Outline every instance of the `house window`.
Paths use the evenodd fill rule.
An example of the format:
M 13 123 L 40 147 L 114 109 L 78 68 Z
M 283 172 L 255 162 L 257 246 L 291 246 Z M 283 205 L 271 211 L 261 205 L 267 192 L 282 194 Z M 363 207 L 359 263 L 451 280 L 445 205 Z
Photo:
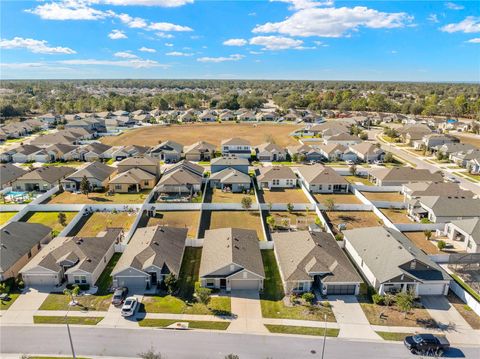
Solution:
M 122 185 L 118 184 L 116 184 L 115 187 L 116 190 L 121 190 L 122 189 Z
M 279 185 L 280 183 L 280 181 L 278 179 L 274 179 L 273 181 L 273 185 Z
M 147 180 L 144 181 L 144 186 L 148 186 L 149 185 L 149 181 Z
M 328 185 L 328 190 L 331 190 L 332 189 L 332 185 Z
M 213 279 L 207 279 L 205 283 L 206 287 L 214 287 L 215 285 L 215 280 Z
M 304 291 L 305 285 L 305 283 L 303 282 L 298 282 L 295 284 L 295 288 L 294 286 L 293 291 Z
M 410 261 L 410 269 L 414 270 L 416 267 L 416 261 L 412 261 L 411 263 Z
M 87 283 L 86 276 L 82 275 L 80 276 L 74 276 L 74 282 L 77 284 L 85 284 Z

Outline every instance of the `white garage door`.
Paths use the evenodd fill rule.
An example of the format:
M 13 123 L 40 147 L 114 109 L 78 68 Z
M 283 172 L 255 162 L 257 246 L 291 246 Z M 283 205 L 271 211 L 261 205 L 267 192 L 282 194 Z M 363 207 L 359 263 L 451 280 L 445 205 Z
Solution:
M 28 276 L 24 276 L 24 281 L 26 286 L 35 287 L 48 286 L 52 286 L 58 284 L 58 279 L 56 279 L 54 275 L 30 275 Z
M 418 288 L 418 293 L 420 296 L 423 295 L 443 295 L 444 289 L 444 284 L 420 284 Z
M 241 290 L 249 290 L 253 289 L 254 290 L 258 290 L 259 288 L 259 281 L 257 280 L 231 280 L 230 284 L 233 291 L 234 289 Z
M 140 292 L 144 292 L 146 288 L 146 282 L 144 277 L 117 277 L 117 283 L 118 287 L 126 287 L 129 289 L 129 293 Z

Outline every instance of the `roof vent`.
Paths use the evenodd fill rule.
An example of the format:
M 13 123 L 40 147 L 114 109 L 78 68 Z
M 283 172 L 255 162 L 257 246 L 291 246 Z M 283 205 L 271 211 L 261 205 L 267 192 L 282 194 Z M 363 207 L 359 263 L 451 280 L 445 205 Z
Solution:
M 158 246 L 159 245 L 158 241 L 155 241 L 152 243 Z
M 6 229 L 2 231 L 8 235 L 11 235 L 11 233 L 7 230 Z

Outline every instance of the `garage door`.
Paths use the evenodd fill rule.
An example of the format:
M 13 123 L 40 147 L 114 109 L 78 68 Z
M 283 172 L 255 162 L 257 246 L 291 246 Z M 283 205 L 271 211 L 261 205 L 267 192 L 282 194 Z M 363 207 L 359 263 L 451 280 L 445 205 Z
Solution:
M 420 284 L 418 287 L 418 295 L 443 295 L 444 288 L 444 284 Z
M 327 285 L 327 295 L 355 295 L 356 285 Z
M 26 286 L 34 287 L 45 286 L 50 286 L 55 285 L 58 283 L 58 279 L 54 278 L 56 277 L 52 275 L 31 275 L 29 276 L 24 276 L 24 281 Z
M 145 290 L 146 286 L 145 278 L 143 277 L 117 277 L 117 285 L 120 287 L 126 287 L 129 289 L 129 293 L 142 292 L 146 291 Z
M 259 281 L 257 280 L 231 280 L 230 285 L 231 285 L 231 289 L 244 290 L 252 290 L 250 289 L 258 290 L 259 288 Z

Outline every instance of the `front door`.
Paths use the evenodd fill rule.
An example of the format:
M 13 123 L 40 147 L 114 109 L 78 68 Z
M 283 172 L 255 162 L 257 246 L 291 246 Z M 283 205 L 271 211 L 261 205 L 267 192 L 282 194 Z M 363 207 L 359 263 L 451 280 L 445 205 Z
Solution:
M 152 272 L 148 274 L 150 275 L 150 281 L 151 285 L 156 285 L 157 283 L 157 274 L 156 272 Z
M 220 288 L 222 289 L 226 289 L 226 280 L 227 279 L 223 278 L 221 279 L 220 280 Z

